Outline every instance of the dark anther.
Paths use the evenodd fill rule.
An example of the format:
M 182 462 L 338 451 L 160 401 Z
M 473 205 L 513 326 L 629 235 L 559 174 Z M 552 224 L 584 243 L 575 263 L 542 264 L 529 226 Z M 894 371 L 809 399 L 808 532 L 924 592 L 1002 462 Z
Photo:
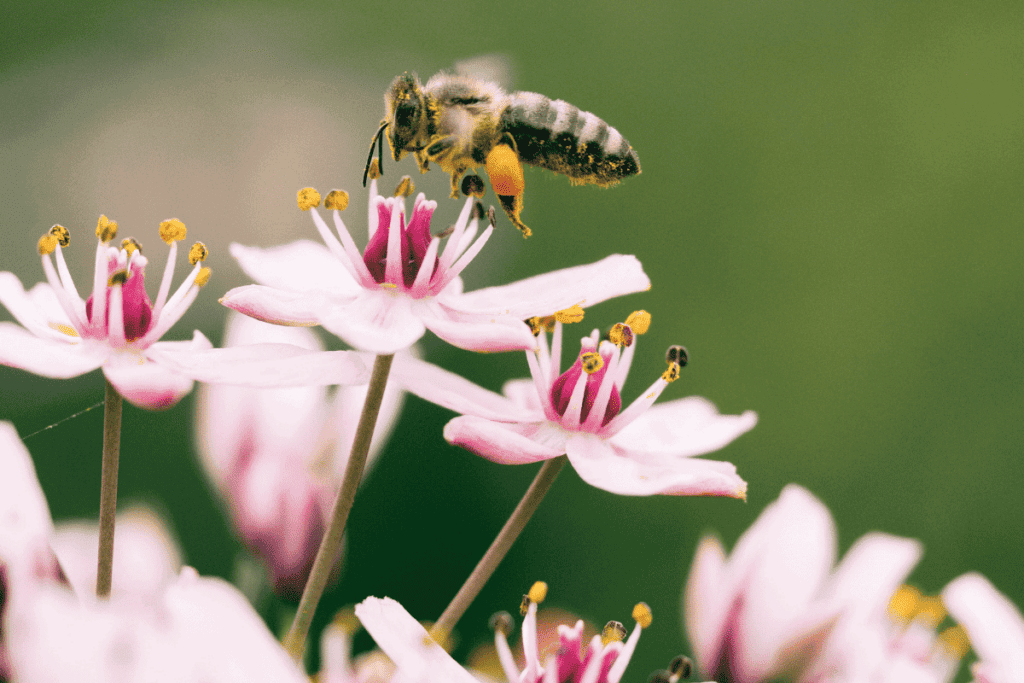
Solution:
M 649 683 L 671 683 L 671 673 L 666 670 L 658 670 L 650 674 Z
M 672 660 L 669 666 L 669 669 L 672 674 L 683 679 L 688 679 L 692 673 L 693 663 L 689 657 L 683 655 L 679 655 Z
M 488 209 L 487 215 L 488 221 L 490 226 L 496 226 L 496 215 L 495 208 L 491 205 Z
M 461 190 L 464 196 L 473 196 L 479 198 L 484 196 L 485 189 L 484 184 L 480 176 L 473 174 L 469 174 L 462 179 Z
M 688 353 L 685 347 L 678 345 L 674 345 L 669 347 L 666 353 L 666 362 L 670 364 L 676 363 L 681 367 L 685 367 L 688 362 Z
M 506 636 L 512 632 L 514 625 L 512 617 L 507 611 L 500 611 L 493 614 L 489 620 L 489 626 L 491 630 L 499 632 Z
M 478 201 L 479 202 L 475 202 L 471 218 L 474 219 L 479 220 L 483 219 L 485 215 L 485 211 L 482 203 Z

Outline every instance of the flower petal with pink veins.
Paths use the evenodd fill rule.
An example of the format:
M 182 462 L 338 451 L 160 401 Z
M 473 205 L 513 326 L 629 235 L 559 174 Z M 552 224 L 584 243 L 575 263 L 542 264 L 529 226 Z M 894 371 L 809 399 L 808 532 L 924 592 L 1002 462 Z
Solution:
M 150 410 L 160 410 L 172 407 L 192 389 L 193 380 L 157 362 L 148 359 L 140 352 L 133 350 L 112 352 L 103 365 L 103 370 L 107 379 L 124 399 L 137 407 Z
M 724 580 L 726 555 L 721 544 L 715 536 L 705 536 L 699 546 L 691 568 L 685 590 L 683 609 L 687 634 L 692 644 L 699 669 L 704 676 L 710 676 L 718 670 L 725 634 L 725 628 L 732 604 L 717 590 Z
M 455 661 L 397 601 L 387 598 L 369 597 L 355 607 L 356 616 L 378 645 L 398 667 L 404 680 L 414 683 L 478 683 L 475 678 Z
M 472 416 L 461 416 L 450 421 L 444 426 L 443 436 L 450 444 L 459 446 L 491 461 L 501 464 L 524 464 L 554 458 L 565 452 L 561 445 L 564 438 L 559 429 L 545 422 L 537 423 L 503 423 Z
M 360 287 L 332 252 L 321 243 L 305 240 L 299 240 L 288 244 L 268 248 L 250 247 L 235 243 L 230 244 L 230 251 L 246 274 L 259 284 L 278 289 L 293 291 L 325 291 L 351 296 L 357 294 Z
M 458 309 L 467 312 L 482 312 L 506 314 L 521 320 L 536 316 L 546 316 L 578 304 L 588 307 L 614 297 L 650 289 L 650 280 L 643 271 L 641 264 L 634 256 L 614 254 L 592 264 L 573 267 L 535 276 L 506 285 L 485 288 L 461 295 L 458 300 Z
M 565 446 L 570 461 L 582 479 L 595 487 L 622 495 L 707 495 L 745 497 L 748 484 L 736 474 L 736 468 L 730 463 L 707 460 L 669 457 L 658 459 L 648 458 L 641 462 L 638 455 L 592 434 L 582 432 L 570 436 Z
M 413 311 L 413 301 L 404 295 L 382 290 L 364 290 L 353 301 L 345 305 L 334 305 L 323 312 L 320 321 L 324 328 L 336 335 L 354 348 L 379 354 L 391 354 L 409 347 L 422 337 L 426 329 L 423 323 Z
M 478 352 L 497 352 L 527 350 L 536 348 L 536 340 L 525 323 L 512 317 L 493 317 L 487 321 L 453 320 L 440 316 L 423 315 L 422 319 L 427 328 L 441 339 L 457 347 Z
M 976 664 L 975 677 L 988 683 L 1016 683 L 1024 680 L 1024 619 L 1019 609 L 984 577 L 977 573 L 968 573 L 952 581 L 942 592 L 942 598 L 952 617 L 966 629 L 973 649 L 980 661 Z
M 59 325 L 64 325 L 71 329 L 70 320 L 58 301 L 56 296 L 48 283 L 40 282 L 27 292 L 23 288 L 19 279 L 10 272 L 0 272 L 0 302 L 13 316 L 22 325 L 37 336 L 59 339 L 67 337 L 59 331 Z
M 248 285 L 231 289 L 219 300 L 223 305 L 261 321 L 278 325 L 301 326 L 311 326 L 321 324 L 320 315 L 327 307 L 325 295 L 315 292 L 288 291 L 257 285 Z
M 200 350 L 171 345 L 176 343 L 158 342 L 147 349 L 147 356 L 169 369 L 194 380 L 206 382 L 271 388 L 310 385 L 358 384 L 368 382 L 369 372 L 361 357 L 356 352 L 346 351 L 314 352 L 289 344 L 274 343 Z M 205 338 L 197 331 L 197 337 Z
M 724 415 L 719 413 L 713 403 L 702 397 L 694 396 L 654 405 L 610 439 L 613 444 L 634 453 L 642 453 L 645 457 L 686 457 L 704 454 L 721 449 L 754 427 L 758 416 L 752 411 L 747 411 L 740 415 Z
M 499 421 L 534 422 L 544 420 L 541 410 L 531 410 L 517 405 L 504 396 L 483 388 L 456 374 L 406 354 L 395 356 L 392 367 L 392 377 L 407 391 L 436 404 L 462 414 Z
M 43 337 L 38 337 L 13 322 L 0 322 L 0 364 L 25 370 L 35 374 L 51 378 L 64 379 L 78 376 L 100 367 L 110 351 L 105 347 L 83 339 L 74 344 Z

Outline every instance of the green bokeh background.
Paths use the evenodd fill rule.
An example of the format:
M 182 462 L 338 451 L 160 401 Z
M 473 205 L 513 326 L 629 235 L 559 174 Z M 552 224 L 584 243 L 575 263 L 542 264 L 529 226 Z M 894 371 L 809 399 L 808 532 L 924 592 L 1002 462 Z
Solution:
M 346 187 L 364 207 L 359 181 L 367 142 L 382 114 L 381 93 L 396 73 L 411 69 L 426 77 L 459 59 L 494 51 L 510 58 L 514 86 L 567 100 L 612 122 L 639 151 L 644 173 L 614 189 L 576 188 L 546 172 L 528 169 L 525 218 L 536 234 L 525 243 L 505 221 L 465 277 L 469 289 L 625 252 L 637 254 L 654 284 L 651 292 L 594 307 L 579 335 L 645 307 L 653 314 L 652 331 L 641 340 L 627 401 L 659 373 L 668 344 L 687 344 L 693 361 L 666 396 L 705 395 L 727 412 L 757 409 L 760 425 L 716 457 L 733 461 L 749 483 L 749 501 L 619 497 L 588 487 L 568 468 L 461 625 L 457 657 L 489 638 L 485 620 L 495 609 L 513 609 L 534 579 L 549 581 L 550 601 L 600 624 L 611 618 L 626 622 L 637 599 L 651 603 L 656 621 L 641 643 L 627 680 L 640 680 L 686 650 L 678 599 L 699 535 L 716 529 L 729 546 L 789 481 L 804 484 L 833 509 L 843 551 L 861 534 L 874 529 L 920 538 L 927 551 L 912 580 L 931 593 L 965 570 L 980 570 L 1018 604 L 1024 604 L 1022 420 L 1022 182 L 1024 167 L 1024 22 L 1018 2 L 777 2 L 590 3 L 585 11 L 547 2 L 494 5 L 390 3 L 340 5 L 240 2 L 212 8 L 188 3 L 26 3 L 6 8 L 0 47 L 0 187 L 4 209 L 0 266 L 32 284 L 42 278 L 34 242 L 55 221 L 72 228 L 71 269 L 80 282 L 91 275 L 91 230 L 102 212 L 140 239 L 163 268 L 155 224 L 174 214 L 212 248 L 213 282 L 167 338 L 185 338 L 195 326 L 217 342 L 225 319 L 216 297 L 246 280 L 226 251 L 230 241 L 268 245 L 314 235 L 308 218 L 294 208 L 299 186 Z M 321 618 L 370 594 L 395 596 L 423 620 L 439 615 L 529 483 L 537 467 L 502 467 L 446 445 L 439 430 L 451 414 L 413 398 L 355 504 L 342 580 L 326 599 Z M 187 560 L 202 573 L 234 577 L 241 549 L 198 467 L 192 447 L 193 400 L 164 413 L 125 409 L 120 500 L 149 502 L 169 516 Z M 101 411 L 97 409 L 27 440 L 55 518 L 94 517 L 97 511 Z M 0 367 L 0 415 L 27 435 L 102 399 L 101 374 L 59 383 Z M 492 389 L 527 371 L 521 354 L 475 356 L 426 339 L 425 356 Z M 438 202 L 441 221 L 455 219 L 442 173 L 415 179 Z M 256 602 L 274 629 L 287 614 L 288 605 L 264 594 Z M 384 165 L 388 183 L 416 168 L 408 159 Z M 361 208 L 347 221 L 362 227 Z

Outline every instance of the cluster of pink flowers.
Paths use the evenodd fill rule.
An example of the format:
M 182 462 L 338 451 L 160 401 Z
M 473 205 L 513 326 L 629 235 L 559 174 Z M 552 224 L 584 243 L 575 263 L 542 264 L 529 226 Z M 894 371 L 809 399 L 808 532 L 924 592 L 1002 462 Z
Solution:
M 459 275 L 483 249 L 495 229 L 492 215 L 470 196 L 450 231 L 433 235 L 430 225 L 438 204 L 418 195 L 409 214 L 403 195 L 380 197 L 375 179 L 369 192 L 367 245 L 361 252 L 341 217 L 349 197 L 335 190 L 324 200 L 334 228 L 320 214 L 321 195 L 309 187 L 298 195 L 321 238 L 264 249 L 233 244 L 230 252 L 256 284 L 231 289 L 220 300 L 231 312 L 222 349 L 196 331 L 190 341 L 161 341 L 210 280 L 206 247 L 198 242 L 188 252 L 191 271 L 175 292 L 170 292 L 185 225 L 171 218 L 158 227 L 170 254 L 154 300 L 147 294 L 142 246 L 131 237 L 116 243 L 118 224 L 100 216 L 92 288 L 83 300 L 63 257 L 72 232 L 55 225 L 38 242 L 46 281 L 26 291 L 14 274 L 0 271 L 0 301 L 18 322 L 0 322 L 0 363 L 52 378 L 68 378 L 101 368 L 111 387 L 130 404 L 149 410 L 173 407 L 199 381 L 197 448 L 242 540 L 265 564 L 275 591 L 297 597 L 306 583 L 349 461 L 375 355 L 390 358 L 391 377 L 373 433 L 370 460 L 388 438 L 407 391 L 459 413 L 437 435 L 497 464 L 526 464 L 566 457 L 583 481 L 619 495 L 746 496 L 747 485 L 731 463 L 704 459 L 756 426 L 757 414 L 723 415 L 704 397 L 658 401 L 689 360 L 682 346 L 667 350 L 667 369 L 632 401 L 624 400 L 625 382 L 651 315 L 636 310 L 603 335 L 596 329 L 582 336 L 574 361 L 562 370 L 565 327 L 583 318 L 586 307 L 652 286 L 636 257 L 623 255 L 466 293 Z M 701 542 L 685 590 L 683 615 L 699 673 L 720 683 L 950 681 L 970 643 L 980 659 L 973 668 L 976 683 L 1024 681 L 1024 620 L 1014 606 L 980 575 L 964 575 L 931 599 L 902 584 L 922 553 L 917 541 L 877 533 L 861 538 L 834 567 L 835 533 L 827 508 L 795 484 L 765 510 L 728 556 L 713 536 Z M 111 598 L 95 599 L 97 532 L 92 526 L 55 528 L 28 453 L 9 422 L 0 424 L 0 677 L 14 681 L 307 681 L 237 588 L 182 566 L 173 542 L 152 513 L 135 511 L 118 522 Z M 619 683 L 652 616 L 646 604 L 636 604 L 632 634 L 615 621 L 585 644 L 582 623 L 557 625 L 557 647 L 546 655 L 538 645 L 537 610 L 548 588 L 538 581 L 524 597 L 520 663 L 508 643 L 512 617 L 496 614 L 494 647 L 507 683 Z M 321 681 L 476 681 L 415 618 L 391 598 L 367 597 L 354 613 L 385 653 L 350 660 L 351 625 L 334 624 L 323 633 Z M 414 345 L 428 330 L 451 345 L 474 351 L 524 351 L 530 379 L 509 381 L 500 395 L 419 358 Z M 673 683 L 689 676 L 690 660 L 680 657 L 653 678 Z M 321 326 L 353 349 L 328 352 L 310 327 Z

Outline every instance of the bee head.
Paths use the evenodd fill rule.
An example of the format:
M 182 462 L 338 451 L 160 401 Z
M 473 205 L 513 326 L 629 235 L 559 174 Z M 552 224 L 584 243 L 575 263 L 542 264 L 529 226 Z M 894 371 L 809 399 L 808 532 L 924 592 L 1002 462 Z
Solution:
M 407 151 L 416 151 L 426 143 L 426 128 L 428 117 L 428 104 L 420 83 L 414 75 L 403 73 L 394 80 L 386 95 L 386 106 L 390 120 L 387 135 L 394 160 L 399 161 Z

